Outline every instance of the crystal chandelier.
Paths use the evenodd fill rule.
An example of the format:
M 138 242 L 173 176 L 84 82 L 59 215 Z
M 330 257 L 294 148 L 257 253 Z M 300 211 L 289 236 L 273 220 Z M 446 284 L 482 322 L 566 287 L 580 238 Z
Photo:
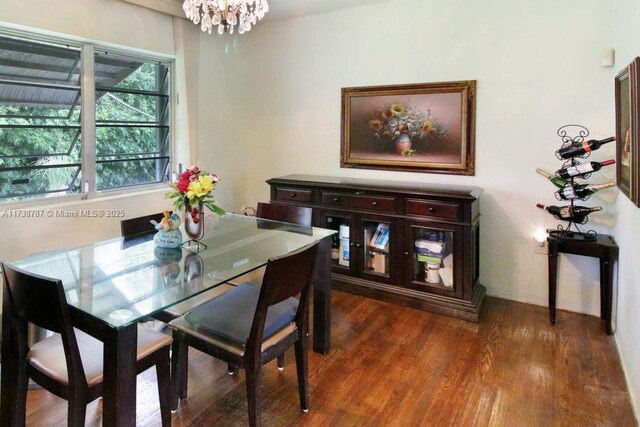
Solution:
M 262 19 L 268 10 L 267 0 L 184 0 L 183 8 L 188 19 L 192 20 L 196 25 L 200 23 L 202 31 L 207 31 L 211 34 L 213 26 L 217 26 L 218 33 L 222 34 L 226 32 L 233 34 L 234 28 L 237 24 L 239 34 L 247 33 L 257 21 Z

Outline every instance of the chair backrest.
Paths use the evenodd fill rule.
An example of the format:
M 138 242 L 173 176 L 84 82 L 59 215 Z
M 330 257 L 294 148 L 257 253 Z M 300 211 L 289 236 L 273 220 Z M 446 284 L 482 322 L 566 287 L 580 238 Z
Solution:
M 159 223 L 164 217 L 164 213 L 158 213 L 124 220 L 121 221 L 121 236 L 126 238 L 137 235 L 155 232 L 156 230 L 150 222 L 152 219 Z
M 62 281 L 27 272 L 7 262 L 2 262 L 2 269 L 4 276 L 4 300 L 3 309 L 8 311 L 12 329 L 17 339 L 18 349 L 18 354 L 24 358 L 28 351 L 27 328 L 29 322 L 37 326 L 60 334 L 64 347 L 70 384 L 87 385 L 86 379 L 79 352 L 64 291 Z
M 299 206 L 271 203 L 267 203 L 259 202 L 257 205 L 256 216 L 259 218 L 267 219 L 301 225 L 304 226 L 312 226 L 312 208 Z
M 254 317 L 251 331 L 247 345 L 248 352 L 259 350 L 262 340 L 267 311 L 269 307 L 296 295 L 301 294 L 296 315 L 296 323 L 300 329 L 307 320 L 310 293 L 309 290 L 316 257 L 317 247 L 317 241 L 285 256 L 270 259 L 267 264 Z

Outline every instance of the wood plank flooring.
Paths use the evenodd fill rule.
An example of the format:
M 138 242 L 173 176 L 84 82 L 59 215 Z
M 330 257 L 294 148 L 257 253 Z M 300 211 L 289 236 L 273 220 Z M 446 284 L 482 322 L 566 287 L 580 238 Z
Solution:
M 310 353 L 311 408 L 307 414 L 300 412 L 293 352 L 287 353 L 287 365 L 283 373 L 276 370 L 275 361 L 264 367 L 263 386 L 263 421 L 266 426 L 637 426 L 613 338 L 604 334 L 601 322 L 595 317 L 559 311 L 556 327 L 549 326 L 547 308 L 490 298 L 480 325 L 334 291 L 333 302 L 333 347 L 328 357 Z M 173 426 L 243 426 L 248 422 L 243 372 L 233 377 L 226 374 L 226 365 L 192 349 L 189 374 L 189 397 L 173 416 Z M 27 425 L 40 426 L 66 425 L 66 403 L 42 390 L 29 392 Z M 141 426 L 158 426 L 160 421 L 154 369 L 139 376 L 138 387 L 137 423 Z M 88 425 L 101 425 L 101 401 L 89 405 L 87 416 Z

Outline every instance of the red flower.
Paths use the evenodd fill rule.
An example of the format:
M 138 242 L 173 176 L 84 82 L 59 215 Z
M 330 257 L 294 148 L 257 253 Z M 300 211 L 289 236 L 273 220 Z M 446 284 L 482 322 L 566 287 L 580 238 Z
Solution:
M 182 193 L 186 193 L 188 189 L 188 187 L 190 183 L 188 177 L 185 179 L 181 177 L 181 180 L 177 183 L 177 187 L 178 191 Z
M 189 176 L 191 175 L 191 171 L 188 169 L 187 169 L 181 173 L 180 176 L 181 180 L 188 180 Z

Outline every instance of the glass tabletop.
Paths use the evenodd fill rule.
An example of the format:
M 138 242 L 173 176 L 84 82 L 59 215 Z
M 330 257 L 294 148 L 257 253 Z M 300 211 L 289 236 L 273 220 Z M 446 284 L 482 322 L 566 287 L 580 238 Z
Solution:
M 208 230 L 201 242 L 209 248 L 196 254 L 183 249 L 166 249 L 155 247 L 152 234 L 126 240 L 121 238 L 105 241 L 74 249 L 32 255 L 14 264 L 30 272 L 62 280 L 68 303 L 116 328 L 128 325 L 266 264 L 268 259 L 289 253 L 335 233 L 335 231 L 312 227 L 307 227 L 232 214 L 227 214 L 216 219 L 212 230 Z

